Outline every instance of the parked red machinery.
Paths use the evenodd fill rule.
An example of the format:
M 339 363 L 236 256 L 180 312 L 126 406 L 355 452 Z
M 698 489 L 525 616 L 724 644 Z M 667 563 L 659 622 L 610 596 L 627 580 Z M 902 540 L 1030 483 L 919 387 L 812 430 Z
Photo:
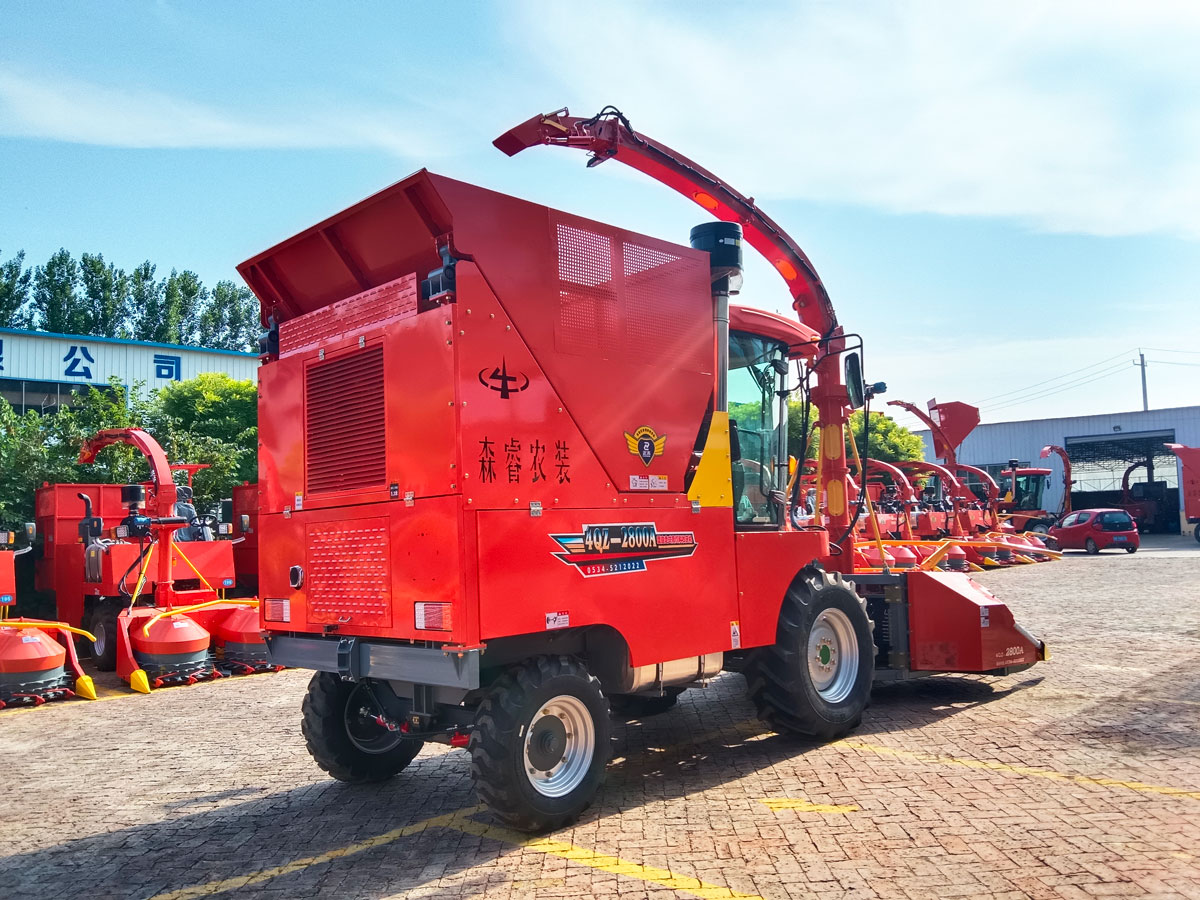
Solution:
M 1181 485 L 1183 504 L 1183 516 L 1189 524 L 1194 525 L 1193 536 L 1200 543 L 1200 448 L 1194 448 L 1176 443 L 1168 443 L 1164 445 L 1179 458 L 1182 472 Z
M 1126 468 L 1122 477 L 1122 494 L 1121 501 L 1113 505 L 1128 512 L 1135 520 L 1139 529 L 1144 532 L 1157 530 L 1161 524 L 1162 510 L 1166 487 L 1165 482 L 1153 480 L 1153 472 L 1149 461 L 1145 460 L 1133 463 Z M 1131 483 L 1131 475 L 1140 468 L 1147 469 L 1148 481 Z
M 64 623 L 9 616 L 9 612 L 16 604 L 15 558 L 30 551 L 31 545 L 14 551 L 15 532 L 0 530 L 0 709 L 18 705 L 40 705 L 48 701 L 79 696 L 86 699 L 97 699 L 92 679 L 83 672 L 77 657 L 73 633 L 91 640 L 93 635 Z M 32 527 L 26 536 L 32 539 Z
M 585 120 L 560 112 L 530 119 L 495 141 L 509 156 L 540 143 L 591 150 L 593 164 L 616 158 L 676 189 L 723 221 L 694 228 L 687 248 L 421 171 L 243 263 L 238 269 L 261 301 L 266 334 L 260 375 L 259 542 L 262 620 L 275 662 L 317 669 L 303 705 L 303 733 L 312 756 L 332 776 L 351 783 L 385 779 L 407 766 L 426 740 L 468 747 L 479 796 L 507 823 L 529 831 L 572 821 L 595 795 L 609 757 L 609 698 L 625 709 L 665 708 L 684 688 L 706 684 L 724 668 L 743 670 L 760 716 L 776 730 L 831 740 L 858 725 L 874 679 L 887 680 L 937 672 L 1007 673 L 1044 659 L 1045 645 L 1016 624 L 1007 606 L 963 574 L 938 571 L 854 574 L 853 527 L 858 511 L 848 501 L 844 432 L 850 410 L 865 399 L 856 339 L 839 326 L 823 285 L 801 249 L 748 199 L 689 160 L 635 132 L 615 110 Z M 790 526 L 786 414 L 789 360 L 805 360 L 822 431 L 819 526 Z M 788 284 L 800 322 L 728 305 L 740 287 L 742 239 L 764 254 Z M 769 503 L 743 504 L 749 477 Z
M 36 567 L 37 588 L 54 592 L 59 616 L 76 627 L 85 624 L 94 635 L 93 654 L 100 671 L 115 671 L 136 690 L 147 693 L 152 687 L 272 669 L 257 624 L 257 600 L 226 600 L 223 592 L 235 584 L 231 542 L 212 539 L 218 524 L 214 516 L 197 514 L 190 503 L 191 489 L 176 485 L 164 451 L 149 434 L 139 429 L 112 429 L 99 432 L 80 449 L 80 463 L 92 463 L 101 450 L 116 443 L 130 445 L 141 451 L 150 463 L 151 480 L 142 484 L 46 484 L 36 492 L 36 514 L 44 539 L 44 552 Z M 104 517 L 121 523 L 106 531 Z
M 974 492 L 989 513 L 984 518 L 994 518 L 992 527 L 999 531 L 1032 532 L 1040 536 L 1056 521 L 1056 516 L 1041 509 L 1041 500 L 1048 469 L 1019 468 L 1013 473 L 1008 473 L 1009 482 L 1007 494 L 1001 499 L 998 484 L 985 471 L 959 462 L 956 455 L 958 448 L 979 422 L 979 410 L 972 405 L 956 401 L 939 403 L 930 399 L 928 414 L 914 404 L 903 401 L 889 401 L 889 405 L 899 406 L 920 419 L 931 431 L 936 456 L 944 461 L 946 467 L 957 476 L 964 473 L 971 474 L 980 485 Z M 1026 537 L 1016 543 L 1038 549 L 1045 549 L 1040 537 Z M 1017 466 L 1015 459 L 1009 466 Z

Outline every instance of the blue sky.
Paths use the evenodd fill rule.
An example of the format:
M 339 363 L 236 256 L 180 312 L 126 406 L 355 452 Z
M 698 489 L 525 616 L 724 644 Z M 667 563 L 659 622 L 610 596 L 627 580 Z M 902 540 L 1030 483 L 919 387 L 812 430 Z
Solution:
M 974 3 L 628 3 L 315 4 L 287 3 L 8 4 L 0 68 L 0 260 L 23 248 L 34 263 L 58 249 L 99 252 L 126 269 L 143 260 L 196 271 L 207 283 L 234 277 L 237 262 L 420 167 L 682 243 L 703 212 L 665 189 L 615 165 L 585 171 L 582 155 L 541 148 L 508 160 L 490 146 L 494 136 L 531 115 L 565 106 L 583 115 L 615 103 L 645 132 L 687 154 L 752 196 L 805 247 L 830 289 L 842 323 L 866 337 L 868 378 L 889 382 L 889 396 L 923 404 L 931 397 L 979 403 L 987 421 L 1141 408 L 1134 347 L 1148 347 L 1151 406 L 1200 403 L 1200 80 L 1200 7 L 1190 3 L 1082 4 Z M 781 282 L 767 266 L 751 265 L 742 302 L 782 311 L 788 303 Z

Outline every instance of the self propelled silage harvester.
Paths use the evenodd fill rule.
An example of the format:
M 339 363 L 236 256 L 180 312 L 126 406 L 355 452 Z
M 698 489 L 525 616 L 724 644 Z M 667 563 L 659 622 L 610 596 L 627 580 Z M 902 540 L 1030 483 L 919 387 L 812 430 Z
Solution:
M 228 599 L 224 593 L 236 583 L 231 541 L 213 539 L 219 527 L 215 516 L 196 514 L 188 487 L 177 485 L 165 453 L 151 435 L 139 429 L 102 430 L 82 445 L 79 462 L 92 463 L 101 450 L 115 444 L 131 445 L 143 453 L 150 465 L 150 481 L 126 485 L 98 484 L 48 484 L 37 490 L 36 505 L 39 528 L 44 536 L 44 550 L 37 569 L 37 587 L 54 592 L 58 614 L 69 623 L 87 626 L 94 635 L 93 656 L 100 671 L 114 671 L 136 691 L 278 668 L 269 662 L 258 624 L 257 599 Z M 119 524 L 106 529 L 105 516 Z
M 866 400 L 857 339 L 839 326 L 824 286 L 799 246 L 749 199 L 693 162 L 636 132 L 616 110 L 584 120 L 561 111 L 524 122 L 494 142 L 508 156 L 542 143 L 591 151 L 589 166 L 609 160 L 627 163 L 695 201 L 718 220 L 693 228 L 689 248 L 421 171 L 244 262 L 238 269 L 261 302 L 265 334 L 259 377 L 259 570 L 262 624 L 275 662 L 316 669 L 302 710 L 304 739 L 317 764 L 343 782 L 382 781 L 409 765 L 426 740 L 467 748 L 478 793 L 500 819 L 526 831 L 558 827 L 578 817 L 599 788 L 610 753 L 610 706 L 629 712 L 665 709 L 687 688 L 704 686 L 723 669 L 743 672 L 759 714 L 776 731 L 832 740 L 858 725 L 873 683 L 941 672 L 1005 674 L 1043 660 L 1045 645 L 1016 624 L 1007 606 L 963 573 L 929 570 L 856 572 L 853 529 L 862 504 L 850 502 L 844 433 L 850 412 Z M 788 473 L 787 414 L 791 361 L 802 363 L 801 389 L 817 409 L 822 464 L 813 523 L 796 527 L 790 519 L 802 488 Z M 729 304 L 741 286 L 743 240 L 763 254 L 785 280 L 800 321 Z
M 85 699 L 96 699 L 92 678 L 85 674 L 80 664 L 72 634 L 91 640 L 93 635 L 65 623 L 9 616 L 16 603 L 16 586 L 15 558 L 30 551 L 31 545 L 14 551 L 15 532 L 0 530 L 0 710 L 10 706 L 40 705 L 48 701 L 78 696 Z M 33 530 L 28 529 L 26 536 L 32 540 Z

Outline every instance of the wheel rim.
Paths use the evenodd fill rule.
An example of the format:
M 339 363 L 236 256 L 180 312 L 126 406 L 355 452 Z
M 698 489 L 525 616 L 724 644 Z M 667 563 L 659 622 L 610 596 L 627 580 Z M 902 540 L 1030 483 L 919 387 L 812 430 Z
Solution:
M 524 744 L 524 761 L 527 778 L 538 793 L 548 797 L 563 797 L 583 783 L 591 764 L 595 749 L 595 728 L 590 711 L 580 699 L 571 695 L 558 695 L 540 706 L 527 727 Z
M 97 618 L 92 627 L 92 632 L 95 639 L 93 643 L 93 655 L 96 657 L 103 657 L 106 647 L 107 638 L 105 625 L 103 621 Z
M 379 723 L 375 717 L 384 714 L 378 702 L 362 683 L 355 686 L 348 699 L 344 714 L 344 721 L 346 733 L 354 747 L 367 754 L 382 754 L 393 750 L 404 739 L 400 733 L 391 731 Z
M 829 608 L 819 614 L 809 634 L 807 653 L 809 672 L 813 685 L 822 699 L 829 703 L 837 703 L 846 699 L 852 692 L 859 667 L 859 649 L 853 626 L 847 615 L 839 609 Z

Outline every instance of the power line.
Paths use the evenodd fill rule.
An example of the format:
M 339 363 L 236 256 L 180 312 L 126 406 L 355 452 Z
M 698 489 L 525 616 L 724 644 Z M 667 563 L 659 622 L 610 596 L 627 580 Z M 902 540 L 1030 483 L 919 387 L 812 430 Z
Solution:
M 1152 359 L 1146 361 L 1149 363 L 1162 364 L 1179 366 L 1200 367 L 1200 363 L 1176 362 L 1177 361 L 1157 360 Z
M 1014 400 L 1010 402 L 994 405 L 984 408 L 989 412 L 1014 406 L 1021 405 L 1056 394 L 1072 390 L 1119 373 L 1125 369 L 1125 362 L 1100 373 L 1093 373 L 1087 378 L 1065 385 L 1061 385 L 1054 388 Z
M 1163 348 L 1156 348 L 1146 347 L 1140 349 L 1156 352 L 1178 353 L 1185 354 L 1200 355 L 1200 351 L 1190 350 L 1179 350 Z
M 1068 390 L 1095 377 L 1122 370 L 1128 363 L 1124 360 L 1099 371 L 1091 372 L 1067 382 L 1038 390 L 1015 397 L 997 404 L 990 404 L 982 408 L 986 409 L 994 408 L 998 406 L 1009 406 Z
M 1061 380 L 1077 373 L 1096 368 L 1121 357 L 1127 356 L 1130 352 L 1134 352 L 1132 348 L 1093 364 L 1076 369 L 1059 376 L 1052 377 L 1036 383 L 981 399 L 978 403 L 983 404 L 990 400 L 998 399 L 1027 392 L 1042 385 Z

